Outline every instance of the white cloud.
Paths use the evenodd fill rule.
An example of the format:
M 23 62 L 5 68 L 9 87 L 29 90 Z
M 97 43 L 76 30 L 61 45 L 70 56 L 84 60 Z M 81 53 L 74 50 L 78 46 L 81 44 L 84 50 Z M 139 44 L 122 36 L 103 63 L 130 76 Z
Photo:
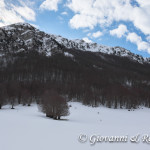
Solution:
M 25 5 L 25 3 L 21 2 L 22 6 L 17 6 L 19 7 L 15 6 L 14 5 L 14 10 L 21 16 L 27 20 L 31 21 L 35 21 L 36 15 L 34 11 L 32 9 Z
M 127 36 L 127 40 L 128 40 L 133 43 L 136 44 L 137 44 L 142 41 L 142 38 L 135 33 L 133 31 L 131 34 L 130 32 Z
M 95 25 L 95 21 L 97 21 L 97 19 L 91 16 L 82 15 L 76 14 L 70 21 L 70 23 L 71 27 L 77 29 L 81 28 L 85 28 L 90 27 L 88 28 L 93 29 Z
M 88 33 L 87 36 L 91 38 L 98 38 L 102 36 L 103 34 L 103 32 L 99 31 L 93 33 Z M 89 32 L 89 30 L 87 31 Z
M 94 33 L 93 32 L 92 37 L 97 38 L 103 35 L 103 33 L 99 31 L 98 31 Z
M 134 8 L 133 14 L 133 18 L 131 19 L 133 19 L 133 23 L 136 28 L 140 29 L 143 33 L 147 35 L 148 34 L 150 34 L 150 25 L 149 27 L 150 21 L 150 5 L 148 9 L 146 7 L 140 8 Z
M 58 10 L 58 4 L 62 1 L 60 0 L 46 0 L 40 5 L 40 9 L 44 10 L 45 8 L 45 10 L 56 11 Z
M 0 10 L 0 24 L 1 26 L 15 23 L 19 22 L 23 22 L 24 21 L 21 16 L 16 13 L 14 9 L 9 9 L 9 10 L 5 8 L 7 7 L 1 7 Z
M 60 14 L 64 15 L 68 15 L 68 13 L 67 12 L 63 12 Z
M 138 50 L 144 50 L 145 51 L 149 49 L 150 48 L 150 44 L 148 42 L 142 41 L 140 42 L 139 42 L 137 46 L 138 46 Z
M 86 37 L 82 39 L 84 40 L 84 41 L 88 43 L 92 43 L 94 41 L 92 41 Z
M 146 39 L 149 43 L 150 42 L 150 35 L 146 37 Z
M 93 34 L 89 33 L 86 35 L 89 37 L 93 37 L 91 35 Z M 89 32 L 89 30 L 86 31 Z
M 146 7 L 144 6 L 149 6 L 150 5 L 150 1 L 148 0 L 136 0 L 139 4 L 140 5 L 143 7 L 143 6 Z
M 110 34 L 113 36 L 117 36 L 119 38 L 123 37 L 121 36 L 125 36 L 125 35 L 128 31 L 127 27 L 124 25 L 122 24 L 118 26 L 118 28 L 111 30 L 110 29 Z
M 19 22 L 24 22 L 25 19 L 31 21 L 35 21 L 35 16 L 36 18 L 35 12 L 24 3 L 21 2 L 23 1 L 18 1 L 20 2 L 20 6 L 15 6 L 11 3 L 10 2 L 8 6 L 7 2 L 6 4 L 4 0 L 0 0 L 0 26 L 3 26 Z
M 5 6 L 4 0 L 0 0 L 0 8 L 6 7 Z
M 138 4 L 139 2 L 139 7 L 137 6 L 132 6 L 131 1 L 133 0 L 81 0 L 68 0 L 68 4 L 67 5 L 75 14 L 71 20 L 70 21 L 71 26 L 76 29 L 81 28 L 90 27 L 88 28 L 93 28 L 98 25 L 103 26 L 108 26 L 112 24 L 115 21 L 119 22 L 120 21 L 128 21 L 132 22 L 135 27 L 139 29 L 145 34 L 150 34 L 150 25 L 149 27 L 150 21 L 150 2 L 146 2 L 149 0 L 137 0 Z
M 150 43 L 148 42 L 143 41 L 141 37 L 135 33 L 133 31 L 131 34 L 130 32 L 127 36 L 127 40 L 131 42 L 132 43 L 136 44 L 138 49 L 138 50 L 143 51 L 148 51 L 146 52 L 150 53 Z

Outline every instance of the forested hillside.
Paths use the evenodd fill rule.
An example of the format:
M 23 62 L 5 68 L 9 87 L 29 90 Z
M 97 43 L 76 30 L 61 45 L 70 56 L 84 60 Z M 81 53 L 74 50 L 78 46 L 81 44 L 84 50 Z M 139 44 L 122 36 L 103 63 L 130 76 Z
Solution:
M 52 55 L 48 57 L 43 54 L 39 53 L 35 50 L 30 51 L 26 52 L 15 53 L 5 56 L 1 57 L 0 78 L 1 86 L 0 84 L 1 97 L 1 101 L 3 101 L 3 104 L 8 103 L 14 104 L 19 103 L 29 104 L 34 101 L 36 101 L 39 103 L 44 92 L 48 89 L 57 91 L 61 95 L 62 95 L 69 100 L 79 101 L 86 105 L 94 106 L 105 105 L 108 107 L 119 108 L 137 108 L 140 104 L 150 108 L 150 65 L 146 63 L 141 64 L 126 57 L 121 57 L 113 55 L 104 54 L 99 52 L 92 52 L 84 51 L 73 49 L 67 49 L 65 48 L 58 52 L 56 49 L 52 50 Z

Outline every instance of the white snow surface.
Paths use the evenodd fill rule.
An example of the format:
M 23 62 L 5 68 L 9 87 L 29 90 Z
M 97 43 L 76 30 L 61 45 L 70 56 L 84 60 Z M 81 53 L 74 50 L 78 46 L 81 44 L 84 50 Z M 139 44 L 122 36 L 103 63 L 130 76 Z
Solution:
M 68 57 L 75 57 L 73 55 L 67 52 L 64 52 L 64 55 Z
M 150 118 L 149 120 L 150 109 L 145 108 L 143 109 L 138 109 L 134 111 L 109 109 L 104 107 L 93 108 L 84 106 L 79 103 L 72 102 L 70 109 L 70 115 L 64 118 L 65 120 L 58 121 L 52 119 L 46 118 L 44 114 L 37 109 L 39 108 L 35 104 L 30 107 L 24 106 L 16 106 L 17 109 L 11 110 L 8 105 L 4 107 L 0 112 L 0 149 L 3 150 L 102 150 L 150 150 L 150 145 L 141 142 L 137 144 L 134 144 L 130 142 L 126 143 L 96 143 L 95 145 L 91 146 L 89 142 L 83 143 L 78 142 L 78 136 L 81 134 L 85 134 L 89 136 L 93 135 L 110 136 L 116 136 L 127 135 L 132 136 L 137 134 L 141 134 L 141 135 L 150 133 Z

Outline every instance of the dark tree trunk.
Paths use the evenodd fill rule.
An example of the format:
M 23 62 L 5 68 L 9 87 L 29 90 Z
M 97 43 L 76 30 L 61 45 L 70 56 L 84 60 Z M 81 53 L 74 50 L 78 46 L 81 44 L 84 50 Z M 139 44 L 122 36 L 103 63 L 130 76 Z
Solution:
M 31 106 L 32 98 L 33 97 L 31 97 L 28 102 L 28 106 Z
M 14 109 L 14 105 L 13 103 L 11 109 Z
M 0 103 L 0 108 L 1 110 L 2 106 Z
M 21 104 L 21 95 L 19 93 L 18 100 L 18 104 Z
M 56 120 L 57 120 L 57 116 L 54 116 L 53 119 Z
M 48 114 L 46 114 L 46 117 L 53 118 L 53 116 Z
M 50 115 L 46 114 L 46 117 L 50 117 Z
M 51 116 L 50 114 L 50 118 L 53 118 L 52 114 Z

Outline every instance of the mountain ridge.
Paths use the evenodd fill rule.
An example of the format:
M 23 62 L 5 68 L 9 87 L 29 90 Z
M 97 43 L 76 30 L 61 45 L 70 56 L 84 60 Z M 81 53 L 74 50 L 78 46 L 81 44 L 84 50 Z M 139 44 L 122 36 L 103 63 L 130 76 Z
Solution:
M 58 52 L 62 52 L 63 47 L 64 48 L 69 49 L 75 49 L 84 51 L 99 52 L 106 54 L 119 56 L 120 57 L 127 57 L 132 60 L 141 63 L 141 64 L 146 63 L 150 63 L 150 58 L 145 58 L 139 55 L 135 54 L 124 48 L 118 46 L 114 47 L 112 47 L 96 44 L 98 43 L 87 43 L 83 40 L 75 39 L 77 40 L 70 40 L 61 36 L 54 35 L 52 34 L 48 34 L 38 29 L 27 23 L 16 23 L 18 24 L 14 24 L 7 26 L 1 27 L 0 30 L 0 56 L 2 56 L 6 54 L 7 53 L 11 53 L 31 50 L 32 49 L 36 49 L 38 52 L 43 53 L 47 56 L 51 56 L 52 55 L 52 51 L 57 49 Z
M 146 62 L 142 56 L 138 56 L 122 48 L 118 47 L 113 49 L 106 47 L 102 48 L 96 44 L 90 44 L 80 40 L 69 40 L 58 36 L 47 34 L 28 24 L 22 24 L 16 24 L 1 28 L 0 31 L 0 85 L 1 91 L 4 91 L 2 96 L 7 98 L 7 96 L 11 96 L 20 103 L 21 96 L 29 96 L 31 100 L 41 100 L 44 91 L 51 89 L 62 95 L 66 96 L 68 100 L 73 100 L 81 102 L 86 105 L 96 107 L 94 106 L 104 105 L 108 107 L 134 109 L 142 105 L 150 108 L 150 63 Z M 89 49 L 97 51 L 93 52 L 89 51 Z

